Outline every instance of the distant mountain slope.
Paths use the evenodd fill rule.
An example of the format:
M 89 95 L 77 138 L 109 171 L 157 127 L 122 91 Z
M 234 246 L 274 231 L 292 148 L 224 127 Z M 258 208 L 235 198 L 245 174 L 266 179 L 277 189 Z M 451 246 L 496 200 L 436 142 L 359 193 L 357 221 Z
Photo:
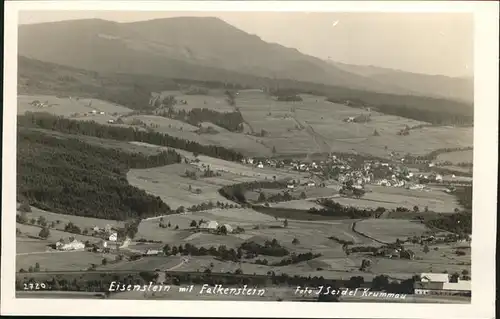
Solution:
M 473 77 L 450 77 L 439 75 L 430 75 L 407 72 L 391 69 L 372 66 L 363 66 L 332 62 L 331 64 L 347 72 L 363 76 L 388 85 L 397 86 L 403 89 L 411 90 L 413 94 L 453 99 L 461 100 L 467 102 L 473 102 L 474 94 L 474 82 Z
M 192 85 L 211 88 L 226 89 L 257 88 L 267 85 L 274 89 L 274 84 L 278 89 L 277 94 L 297 94 L 304 93 L 327 97 L 330 102 L 348 104 L 354 107 L 369 107 L 380 112 L 414 119 L 439 125 L 448 124 L 469 125 L 473 123 L 473 111 L 472 103 L 461 102 L 448 99 L 379 93 L 298 81 L 280 79 L 275 81 L 265 78 L 247 75 L 231 74 L 233 78 L 224 78 L 228 81 L 202 81 L 185 78 L 170 78 L 146 75 L 115 73 L 102 73 L 69 67 L 31 59 L 19 55 L 18 64 L 18 94 L 42 94 L 62 96 L 75 96 L 99 99 L 119 104 L 135 110 L 146 110 L 151 108 L 150 104 L 151 92 L 185 89 Z
M 235 74 L 246 74 L 260 77 L 289 79 L 384 93 L 406 94 L 410 91 L 391 84 L 387 85 L 379 80 L 345 71 L 320 59 L 303 54 L 297 50 L 262 41 L 259 37 L 244 32 L 217 18 L 199 18 L 188 17 L 163 19 L 130 23 L 119 23 L 93 19 L 56 22 L 19 26 L 19 54 L 33 59 L 102 72 L 114 72 L 155 75 L 171 78 L 185 78 L 220 81 Z

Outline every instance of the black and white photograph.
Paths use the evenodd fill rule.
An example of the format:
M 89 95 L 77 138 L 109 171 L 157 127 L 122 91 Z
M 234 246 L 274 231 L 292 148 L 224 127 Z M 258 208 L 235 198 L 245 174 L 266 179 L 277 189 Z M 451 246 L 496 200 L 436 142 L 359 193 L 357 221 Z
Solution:
M 70 314 L 72 306 L 80 309 L 78 314 L 135 315 L 287 316 L 404 318 L 420 312 L 422 317 L 493 317 L 498 126 L 498 3 L 360 2 L 223 2 L 17 1 L 6 4 L 3 120 L 2 257 L 2 314 Z

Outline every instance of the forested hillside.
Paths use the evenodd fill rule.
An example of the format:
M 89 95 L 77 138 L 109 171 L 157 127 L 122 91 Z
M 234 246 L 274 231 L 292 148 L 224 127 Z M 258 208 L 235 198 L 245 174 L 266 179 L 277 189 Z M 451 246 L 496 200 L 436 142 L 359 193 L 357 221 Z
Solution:
M 151 156 L 147 156 L 94 146 L 75 139 L 66 139 L 47 135 L 38 131 L 34 131 L 21 127 L 18 133 L 17 144 L 17 190 L 18 198 L 36 207 L 57 213 L 107 219 L 124 220 L 131 218 L 144 217 L 171 213 L 169 206 L 160 199 L 128 184 L 126 177 L 127 170 L 131 168 L 146 168 L 177 163 L 181 160 L 180 155 L 173 151 L 164 152 Z
M 75 135 L 83 135 L 125 141 L 136 141 L 175 148 L 226 160 L 235 161 L 240 161 L 243 157 L 243 155 L 235 151 L 227 149 L 223 147 L 210 145 L 203 145 L 157 132 L 139 130 L 134 128 L 128 128 L 99 124 L 92 121 L 80 121 L 67 119 L 46 113 L 33 113 L 29 112 L 24 115 L 18 115 L 18 126 L 47 129 Z

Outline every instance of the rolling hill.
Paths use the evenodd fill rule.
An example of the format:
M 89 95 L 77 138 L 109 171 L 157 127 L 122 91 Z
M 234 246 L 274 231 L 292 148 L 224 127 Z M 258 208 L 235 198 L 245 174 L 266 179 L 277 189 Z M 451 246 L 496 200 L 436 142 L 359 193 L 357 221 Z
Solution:
M 411 93 L 412 90 L 347 71 L 320 59 L 303 54 L 297 50 L 272 43 L 268 43 L 255 36 L 240 30 L 217 18 L 205 18 L 183 17 L 127 23 L 120 23 L 94 19 L 78 20 L 25 25 L 19 26 L 19 54 L 30 58 L 88 70 L 102 72 L 156 75 L 169 78 L 187 78 L 201 80 L 229 81 L 234 77 L 247 75 L 268 78 L 288 79 L 368 91 L 405 95 Z
M 474 94 L 474 81 L 473 77 L 451 77 L 440 75 L 431 75 L 414 73 L 391 69 L 372 66 L 367 66 L 353 65 L 335 62 L 332 62 L 331 64 L 347 72 L 363 76 L 388 85 L 392 85 L 407 88 L 417 95 L 422 95 L 443 98 L 460 100 L 466 102 L 473 102 Z

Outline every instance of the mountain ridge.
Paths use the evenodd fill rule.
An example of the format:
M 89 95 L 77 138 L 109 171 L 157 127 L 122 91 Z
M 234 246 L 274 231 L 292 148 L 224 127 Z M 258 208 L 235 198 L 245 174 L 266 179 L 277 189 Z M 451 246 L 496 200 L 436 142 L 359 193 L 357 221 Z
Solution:
M 230 77 L 232 73 L 245 74 L 261 77 L 287 79 L 392 94 L 404 95 L 409 94 L 426 95 L 421 92 L 400 85 L 391 79 L 375 78 L 358 74 L 329 63 L 319 58 L 302 53 L 296 49 L 264 41 L 259 37 L 243 31 L 218 18 L 212 17 L 176 17 L 123 23 L 99 19 L 85 19 L 50 22 L 19 26 L 19 54 L 33 59 L 100 72 L 143 74 L 172 77 L 190 77 L 194 79 L 208 80 L 209 74 L 215 74 L 219 77 Z

